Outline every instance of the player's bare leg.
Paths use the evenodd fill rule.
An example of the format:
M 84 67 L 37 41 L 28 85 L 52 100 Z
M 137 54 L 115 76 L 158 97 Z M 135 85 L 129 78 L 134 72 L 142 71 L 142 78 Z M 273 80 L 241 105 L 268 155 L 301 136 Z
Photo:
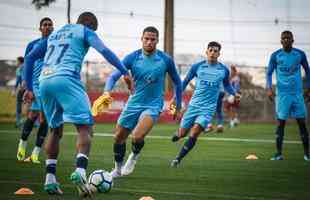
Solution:
M 132 173 L 135 167 L 139 154 L 142 149 L 144 145 L 144 139 L 146 135 L 150 132 L 152 128 L 154 123 L 152 117 L 147 115 L 145 115 L 138 123 L 134 130 L 132 132 L 132 151 L 129 156 L 122 170 L 122 175 L 128 175 Z
M 171 140 L 172 142 L 176 142 L 180 140 L 180 139 L 185 137 L 189 133 L 190 129 L 184 128 L 179 128 L 177 132 L 172 136 Z
M 114 178 L 118 177 L 122 175 L 121 172 L 122 172 L 123 162 L 126 151 L 126 138 L 127 140 L 129 133 L 130 135 L 130 130 L 121 126 L 118 124 L 117 123 L 116 130 L 114 137 L 114 147 L 113 145 L 115 163 L 115 167 L 112 171 L 111 174 L 113 178 Z
M 190 130 L 190 135 L 188 139 L 185 142 L 179 153 L 176 157 L 171 163 L 172 168 L 173 167 L 177 167 L 180 163 L 181 161 L 195 145 L 198 137 L 204 130 L 205 129 L 198 124 L 194 124 L 192 128 Z

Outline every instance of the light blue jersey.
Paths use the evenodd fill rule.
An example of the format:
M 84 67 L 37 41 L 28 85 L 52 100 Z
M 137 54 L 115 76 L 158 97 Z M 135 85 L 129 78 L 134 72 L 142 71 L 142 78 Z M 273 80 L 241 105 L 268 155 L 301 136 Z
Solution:
M 307 87 L 310 88 L 310 71 L 306 56 L 303 51 L 296 48 L 292 48 L 291 52 L 286 52 L 282 49 L 276 50 L 271 56 L 268 67 L 267 72 L 267 88 L 272 88 L 272 74 L 275 69 L 277 82 L 276 88 L 278 94 L 301 94 L 303 89 L 302 84 L 301 65 L 304 69 L 306 74 L 307 83 Z
M 64 26 L 59 30 L 52 33 L 46 42 L 40 42 L 38 46 L 25 58 L 27 79 L 31 79 L 29 75 L 30 73 L 30 66 L 32 66 L 36 59 L 45 55 L 44 60 L 44 65 L 40 77 L 40 91 L 42 98 L 43 106 L 46 118 L 50 127 L 55 128 L 60 126 L 65 122 L 71 122 L 69 123 L 92 125 L 93 123 L 93 118 L 90 111 L 90 103 L 83 84 L 80 79 L 81 68 L 84 57 L 90 46 L 92 46 L 123 74 L 126 75 L 128 74 L 127 70 L 114 53 L 104 45 L 95 32 L 84 26 L 79 24 L 70 24 Z M 26 87 L 31 87 L 30 85 Z
M 189 103 L 188 108 L 183 117 L 181 123 L 181 128 L 191 128 L 194 123 L 200 124 L 204 129 L 209 124 L 215 112 L 217 105 L 217 103 L 222 84 L 227 92 L 235 96 L 235 92 L 231 86 L 229 82 L 229 71 L 227 67 L 221 63 L 210 64 L 205 60 L 193 65 L 184 80 L 182 85 L 184 90 L 189 82 L 195 77 L 196 79 L 196 84 L 195 88 L 194 93 Z
M 289 52 L 287 52 L 282 49 L 278 50 L 272 54 L 269 63 L 267 71 L 267 88 L 270 89 L 272 88 L 272 75 L 274 70 L 276 70 L 276 77 L 277 81 L 276 90 L 277 94 L 276 99 L 276 109 L 277 119 L 285 120 L 289 117 L 298 118 L 305 118 L 307 114 L 303 96 L 303 90 L 301 70 L 301 66 L 305 69 L 307 87 L 310 88 L 310 71 L 309 67 L 305 53 L 301 50 L 294 48 Z
M 119 124 L 126 128 L 130 129 L 134 128 L 141 116 L 145 114 L 152 116 L 154 121 L 156 121 L 162 109 L 164 101 L 165 78 L 167 72 L 171 77 L 175 87 L 176 101 L 178 109 L 181 107 L 181 81 L 173 61 L 168 55 L 159 50 L 149 56 L 145 55 L 141 49 L 126 56 L 123 62 L 127 69 L 131 71 L 134 81 L 135 90 L 134 94 L 130 96 L 126 105 L 118 121 Z M 105 91 L 110 91 L 113 87 L 120 76 L 120 72 L 116 71 L 108 79 L 105 87 Z

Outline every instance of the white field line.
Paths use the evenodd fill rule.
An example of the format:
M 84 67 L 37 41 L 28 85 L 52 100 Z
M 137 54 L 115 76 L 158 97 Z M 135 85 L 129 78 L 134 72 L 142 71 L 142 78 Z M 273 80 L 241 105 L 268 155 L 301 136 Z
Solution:
M 275 143 L 275 140 L 261 139 L 257 139 L 239 138 L 231 138 L 213 137 L 200 137 L 199 140 L 208 141 L 218 141 L 237 142 L 256 143 Z M 148 135 L 147 138 L 154 139 L 159 139 L 170 140 L 171 138 L 171 136 L 164 136 L 152 135 Z M 113 134 L 111 133 L 104 133 L 96 132 L 95 131 L 94 136 L 103 137 L 113 137 Z M 21 131 L 4 130 L 0 130 L 0 134 L 9 133 L 14 133 L 19 134 L 20 132 Z M 301 144 L 301 142 L 300 141 L 290 140 L 284 140 L 284 143 L 289 144 Z M 76 135 L 76 132 L 65 132 L 64 135 Z
M 115 191 L 137 193 L 141 193 L 142 196 L 153 194 L 159 194 L 177 196 L 182 196 L 195 197 L 199 197 L 203 199 L 208 198 L 214 198 L 218 199 L 219 198 L 223 199 L 236 200 L 266 200 L 270 198 L 262 197 L 249 196 L 241 195 L 243 196 L 228 194 L 214 194 L 214 192 L 211 193 L 207 191 L 205 194 L 201 193 L 180 192 L 159 191 L 151 190 L 143 190 L 131 188 L 114 188 L 111 190 Z M 19 181 L 11 180 L 0 180 L 0 184 L 6 184 L 23 185 L 29 186 L 38 185 L 43 185 L 43 181 L 42 183 L 34 182 Z M 61 187 L 70 188 L 75 188 L 75 186 L 70 184 L 61 184 Z M 272 200 L 279 200 L 281 199 L 278 199 L 272 198 Z M 101 194 L 96 194 L 99 195 Z

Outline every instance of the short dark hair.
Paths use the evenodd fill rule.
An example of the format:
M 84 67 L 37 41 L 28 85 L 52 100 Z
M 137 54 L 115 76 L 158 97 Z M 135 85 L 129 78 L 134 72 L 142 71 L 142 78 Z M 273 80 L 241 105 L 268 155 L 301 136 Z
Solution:
M 287 34 L 293 37 L 293 33 L 291 31 L 287 30 L 286 30 L 282 32 L 281 35 L 286 34 Z
M 209 41 L 207 48 L 214 47 L 218 47 L 220 51 L 221 49 L 221 44 L 215 41 L 211 41 L 210 43 Z
M 17 61 L 21 63 L 24 63 L 24 57 L 20 56 L 18 58 L 17 56 Z
M 45 17 L 41 19 L 40 22 L 40 27 L 41 27 L 44 21 L 48 21 L 53 22 L 49 17 Z
M 158 29 L 153 26 L 149 26 L 145 28 L 144 27 L 143 34 L 146 32 L 151 32 L 156 34 L 158 38 L 159 36 L 159 31 L 157 30 Z
M 98 26 L 98 21 L 96 16 L 91 12 L 83 12 L 83 13 L 79 15 L 77 22 L 79 24 L 85 25 L 87 27 L 95 31 L 97 30 Z

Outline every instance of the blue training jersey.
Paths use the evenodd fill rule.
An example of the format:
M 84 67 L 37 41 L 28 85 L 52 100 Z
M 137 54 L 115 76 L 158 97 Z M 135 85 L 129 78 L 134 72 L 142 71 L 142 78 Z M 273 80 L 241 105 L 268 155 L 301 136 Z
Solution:
M 30 79 L 31 67 L 37 58 L 44 56 L 44 63 L 42 71 L 39 79 L 42 80 L 46 78 L 57 76 L 69 76 L 75 78 L 80 79 L 80 73 L 82 64 L 84 57 L 88 50 L 90 46 L 96 49 L 108 62 L 116 67 L 122 74 L 126 75 L 128 74 L 127 70 L 121 62 L 113 52 L 108 48 L 104 45 L 95 32 L 84 26 L 80 24 L 69 24 L 64 26 L 57 31 L 55 31 L 50 35 L 46 41 L 42 41 L 26 56 L 25 67 L 26 74 L 27 80 Z M 32 86 L 28 85 L 27 84 L 27 88 Z
M 282 49 L 275 51 L 271 56 L 268 67 L 267 72 L 267 88 L 272 88 L 272 75 L 274 70 L 276 70 L 276 78 L 277 82 L 276 89 L 278 94 L 302 94 L 302 84 L 301 65 L 304 69 L 306 74 L 307 86 L 310 89 L 310 71 L 306 56 L 303 51 L 296 48 L 292 48 L 291 52 L 286 52 Z
M 135 106 L 142 107 L 140 106 L 162 108 L 163 104 L 164 91 L 165 87 L 165 83 L 166 71 L 170 75 L 174 84 L 177 108 L 181 108 L 181 81 L 176 69 L 174 62 L 168 55 L 161 51 L 157 50 L 151 55 L 145 55 L 141 49 L 140 49 L 128 55 L 124 58 L 123 62 L 127 69 L 130 70 L 134 80 L 135 93 L 129 97 L 128 104 Z M 105 86 L 105 91 L 110 91 L 113 87 L 120 76 L 120 72 L 115 70 L 109 77 Z
M 235 93 L 229 81 L 229 71 L 227 67 L 222 63 L 210 64 L 205 60 L 200 62 L 199 62 L 192 65 L 184 80 L 182 85 L 184 90 L 189 82 L 195 77 L 196 79 L 196 84 L 194 92 L 189 104 L 202 110 L 215 109 L 216 107 L 218 97 L 221 90 L 221 86 L 223 83 L 223 86 L 228 93 L 234 95 Z

